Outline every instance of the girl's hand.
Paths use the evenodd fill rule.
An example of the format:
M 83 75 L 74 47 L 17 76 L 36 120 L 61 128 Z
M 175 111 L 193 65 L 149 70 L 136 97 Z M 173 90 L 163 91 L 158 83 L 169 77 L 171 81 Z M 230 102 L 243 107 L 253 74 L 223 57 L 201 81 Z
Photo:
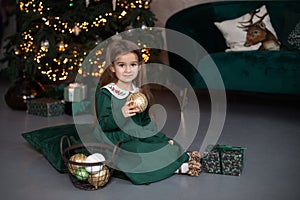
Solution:
M 127 101 L 124 106 L 123 106 L 121 110 L 123 115 L 125 118 L 134 116 L 135 115 L 139 112 L 139 109 L 134 105 L 132 99 L 131 101 Z

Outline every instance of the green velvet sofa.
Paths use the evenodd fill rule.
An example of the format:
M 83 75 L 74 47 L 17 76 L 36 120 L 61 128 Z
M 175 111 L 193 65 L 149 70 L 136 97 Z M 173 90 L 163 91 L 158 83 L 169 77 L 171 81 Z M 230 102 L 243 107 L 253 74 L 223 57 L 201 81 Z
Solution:
M 226 90 L 258 92 L 263 93 L 287 94 L 300 95 L 300 49 L 288 47 L 287 42 L 287 27 L 292 26 L 300 20 L 300 1 L 286 1 L 227 1 L 206 3 L 187 8 L 176 13 L 167 20 L 166 28 L 180 32 L 192 38 L 200 44 L 206 51 L 209 55 L 204 55 L 193 51 L 194 46 L 181 44 L 180 48 L 189 49 L 189 52 L 194 52 L 193 55 L 197 61 L 197 67 L 204 67 L 208 68 L 212 65 L 211 58 L 218 69 L 221 75 Z M 244 51 L 225 52 L 227 46 L 222 33 L 214 24 L 214 22 L 236 18 L 263 5 L 266 5 L 270 16 L 271 23 L 277 34 L 278 39 L 282 45 L 280 51 L 256 50 L 252 51 L 248 50 Z M 208 88 L 203 78 L 193 66 L 183 58 L 178 55 L 173 53 L 169 53 L 169 60 L 170 66 L 178 71 L 188 79 L 193 88 Z M 177 42 L 166 34 L 167 46 L 174 48 Z M 298 38 L 300 33 L 298 25 Z

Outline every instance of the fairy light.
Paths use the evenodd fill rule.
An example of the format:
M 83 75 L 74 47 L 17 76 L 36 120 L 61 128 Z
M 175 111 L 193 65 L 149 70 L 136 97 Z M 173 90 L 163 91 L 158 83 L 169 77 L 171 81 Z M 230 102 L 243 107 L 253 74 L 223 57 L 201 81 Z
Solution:
M 148 61 L 150 57 L 150 52 L 148 48 L 145 48 L 141 50 L 142 52 L 142 56 L 145 62 L 149 62 Z
M 81 74 L 85 73 L 86 75 L 99 76 L 103 73 L 105 65 L 105 61 L 104 61 L 98 57 L 96 57 L 89 62 L 95 66 L 94 71 L 88 72 L 84 72 L 82 68 L 82 64 L 85 57 L 89 52 L 85 52 L 79 51 L 71 45 L 67 44 L 66 41 L 56 44 L 58 52 L 64 52 L 70 47 L 74 48 L 71 56 L 60 58 L 55 58 L 49 62 L 45 62 L 49 48 L 43 44 L 39 45 L 33 44 L 36 40 L 34 35 L 42 26 L 36 25 L 33 30 L 27 30 L 21 34 L 21 42 L 15 50 L 15 55 L 21 55 L 23 59 L 28 59 L 33 53 L 34 57 L 33 59 L 40 73 L 46 75 L 51 81 L 65 80 L 68 78 L 69 72 L 75 69 Z M 148 9 L 151 0 L 117 0 L 116 10 L 107 12 L 97 16 L 89 21 L 83 21 L 74 23 L 70 23 L 69 21 L 58 16 L 49 16 L 46 14 L 54 8 L 48 6 L 44 6 L 43 2 L 35 0 L 19 0 L 19 8 L 22 13 L 33 13 L 42 20 L 44 26 L 48 27 L 59 33 L 64 34 L 68 33 L 73 34 L 79 34 L 81 31 L 88 32 L 94 28 L 105 28 L 110 17 L 116 16 L 120 21 L 127 16 L 129 12 L 133 12 L 129 9 Z M 149 60 L 150 53 L 148 47 L 140 41 L 138 41 L 139 46 L 143 47 L 142 55 L 145 62 Z M 96 56 L 99 56 L 103 54 L 103 49 L 96 52 Z M 59 66 L 59 69 L 54 70 L 53 64 Z M 141 20 L 140 14 L 135 20 Z M 102 2 L 99 0 L 95 0 L 95 2 Z M 69 65 L 67 68 L 63 65 Z M 79 28 L 76 31 L 75 27 Z

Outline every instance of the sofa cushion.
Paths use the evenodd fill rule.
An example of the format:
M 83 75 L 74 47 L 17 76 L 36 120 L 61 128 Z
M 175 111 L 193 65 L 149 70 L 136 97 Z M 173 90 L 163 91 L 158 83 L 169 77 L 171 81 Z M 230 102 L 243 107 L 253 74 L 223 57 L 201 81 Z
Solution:
M 237 18 L 214 23 L 222 33 L 226 41 L 228 48 L 226 51 L 236 51 L 257 50 L 261 47 L 261 43 L 254 44 L 248 47 L 245 47 L 244 44 L 246 42 L 246 38 L 247 32 L 243 27 L 244 25 L 248 25 L 250 23 L 241 23 L 244 22 L 248 22 L 251 16 L 249 12 Z M 266 28 L 272 32 L 277 39 L 277 36 L 275 31 L 271 23 L 269 14 L 268 14 L 264 17 L 263 21 L 265 24 Z M 258 21 L 260 19 L 256 16 L 262 16 L 266 13 L 268 13 L 268 11 L 265 5 L 264 5 L 259 8 L 259 12 L 254 16 L 252 22 L 254 23 Z
M 208 75 L 210 70 L 215 67 L 211 65 L 216 65 L 218 68 L 222 77 L 226 90 L 238 90 L 262 92 L 289 94 L 300 94 L 300 81 L 299 83 L 300 70 L 299 66 L 300 60 L 300 51 L 249 51 L 227 52 L 220 52 L 209 55 L 200 60 L 198 67 L 199 71 L 205 71 Z M 193 86 L 196 88 L 206 88 L 206 86 L 200 77 L 200 75 L 197 75 L 199 81 Z M 208 88 L 211 89 L 222 89 L 220 88 Z M 212 58 L 214 62 L 210 62 Z
M 183 50 L 188 49 L 192 52 L 196 52 L 192 56 L 199 60 L 199 67 L 203 67 L 207 70 L 210 70 L 209 66 L 214 62 L 217 66 L 224 81 L 226 91 L 227 90 L 256 91 L 257 92 L 277 93 L 300 94 L 300 89 L 299 80 L 300 72 L 299 65 L 300 51 L 287 51 L 283 49 L 280 51 L 245 51 L 225 52 L 227 46 L 224 38 L 221 32 L 214 24 L 214 22 L 220 22 L 237 18 L 252 10 L 254 10 L 264 5 L 267 7 L 272 25 L 280 42 L 284 43 L 285 32 L 284 28 L 292 21 L 285 17 L 285 13 L 299 13 L 300 4 L 298 0 L 286 0 L 270 1 L 265 0 L 261 1 L 229 1 L 211 2 L 197 5 L 178 12 L 171 16 L 167 21 L 166 28 L 178 31 L 190 37 L 195 40 L 210 54 L 204 58 L 202 54 L 198 53 L 200 51 L 196 47 L 189 45 L 176 45 L 178 42 L 166 34 L 167 45 L 172 47 L 175 45 Z M 184 76 L 194 88 L 208 89 L 203 79 L 202 75 L 197 72 L 197 69 L 183 58 L 173 53 L 169 52 L 169 65 Z

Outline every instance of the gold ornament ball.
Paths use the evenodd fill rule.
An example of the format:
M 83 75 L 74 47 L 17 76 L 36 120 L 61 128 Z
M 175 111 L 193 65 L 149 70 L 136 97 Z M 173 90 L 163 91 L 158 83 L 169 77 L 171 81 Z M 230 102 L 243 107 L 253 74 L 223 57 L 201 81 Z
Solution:
M 88 178 L 88 182 L 96 188 L 104 186 L 109 180 L 110 176 L 110 173 L 108 168 L 104 165 L 100 171 L 98 173 L 94 174 L 90 174 Z
M 84 163 L 87 157 L 86 155 L 79 153 L 78 154 L 74 154 L 74 155 L 70 157 L 69 161 L 72 161 L 78 163 Z M 67 166 L 69 171 L 72 175 L 76 175 L 76 169 L 82 166 L 78 165 L 72 164 L 69 163 Z
M 136 93 L 132 93 L 128 96 L 127 101 L 128 101 L 132 100 L 134 105 L 139 109 L 139 112 L 144 112 L 142 111 L 146 110 L 147 106 L 148 106 L 148 102 L 147 98 L 143 93 L 139 92 L 134 92 Z

